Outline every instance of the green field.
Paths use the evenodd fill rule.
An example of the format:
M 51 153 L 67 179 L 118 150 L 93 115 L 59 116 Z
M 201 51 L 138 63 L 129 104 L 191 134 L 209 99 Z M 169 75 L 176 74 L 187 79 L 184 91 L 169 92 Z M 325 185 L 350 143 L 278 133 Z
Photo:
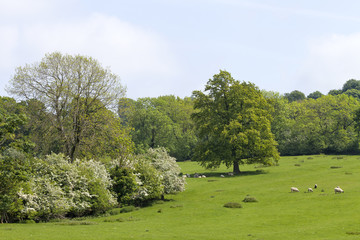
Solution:
M 209 177 L 200 179 L 188 178 L 185 192 L 175 195 L 168 196 L 166 201 L 136 211 L 103 217 L 71 221 L 35 224 L 0 224 L 0 239 L 30 239 L 39 240 L 59 239 L 86 240 L 101 239 L 237 239 L 360 239 L 360 156 L 312 156 L 283 157 L 280 161 L 280 165 L 275 167 L 264 167 L 253 165 L 242 167 L 243 175 L 221 178 L 220 174 L 230 171 L 224 167 L 214 171 L 204 170 L 194 162 L 187 162 L 179 163 L 183 173 L 203 173 Z M 240 202 L 243 208 L 226 208 L 222 206 L 229 202 Z M 254 203 L 245 203 L 241 201 L 248 195 L 255 197 L 259 201 Z M 335 194 L 333 189 L 338 185 L 346 192 L 342 194 Z M 315 183 L 319 186 L 313 193 L 307 193 L 307 187 L 313 187 Z M 292 186 L 299 188 L 300 192 L 296 193 L 289 193 Z

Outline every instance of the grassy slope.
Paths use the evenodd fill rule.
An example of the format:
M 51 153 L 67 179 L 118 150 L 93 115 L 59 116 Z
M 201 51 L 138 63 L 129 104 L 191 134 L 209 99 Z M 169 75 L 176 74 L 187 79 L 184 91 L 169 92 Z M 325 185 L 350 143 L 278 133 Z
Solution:
M 88 239 L 219 239 L 353 239 L 360 238 L 360 175 L 360 156 L 345 156 L 341 159 L 331 156 L 283 157 L 278 167 L 260 168 L 253 166 L 243 166 L 244 175 L 222 178 L 218 175 L 230 170 L 223 168 L 216 171 L 204 170 L 195 163 L 190 162 L 180 163 L 183 173 L 191 173 L 200 172 L 212 176 L 205 179 L 188 179 L 187 190 L 183 193 L 176 195 L 168 196 L 169 201 L 136 211 L 115 216 L 86 220 L 95 223 L 95 225 L 59 225 L 55 223 L 39 224 L 6 224 L 0 225 L 0 239 Z M 228 202 L 240 202 L 244 208 L 238 209 L 227 209 L 222 206 Z M 242 201 L 247 194 L 256 197 L 259 202 L 255 203 L 242 203 Z M 334 187 L 339 185 L 345 190 L 344 194 L 334 194 Z M 316 182 L 319 188 L 312 193 L 304 193 L 308 187 L 313 187 Z M 121 218 L 132 221 L 116 222 L 104 222 L 104 219 L 117 219 Z M 292 186 L 299 187 L 300 193 L 289 193 Z M 331 168 L 331 166 L 341 166 L 341 168 Z

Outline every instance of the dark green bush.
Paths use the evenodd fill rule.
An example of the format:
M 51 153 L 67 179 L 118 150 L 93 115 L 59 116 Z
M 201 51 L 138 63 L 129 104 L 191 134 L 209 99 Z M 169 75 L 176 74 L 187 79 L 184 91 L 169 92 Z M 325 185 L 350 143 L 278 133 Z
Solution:
M 137 209 L 133 206 L 126 206 L 128 207 L 123 207 L 120 211 L 120 213 L 124 213 L 131 212 Z
M 332 166 L 329 168 L 333 169 L 342 168 L 342 166 Z
M 255 197 L 247 196 L 243 199 L 243 202 L 258 202 L 258 201 Z
M 229 208 L 242 208 L 241 204 L 236 202 L 229 202 L 225 204 L 224 203 L 224 207 Z
M 137 185 L 135 179 L 135 175 L 133 174 L 131 169 L 125 168 L 120 168 L 118 165 L 110 170 L 110 175 L 113 181 L 113 185 L 112 187 L 117 196 L 117 201 L 120 203 L 128 203 L 131 201 L 131 197 L 132 195 L 136 190 Z
M 116 208 L 118 209 L 113 209 L 108 211 L 107 213 L 111 215 L 117 215 L 121 213 L 121 209 Z
M 66 222 L 61 222 L 55 224 L 57 225 L 96 225 L 99 223 L 87 221 L 68 221 Z

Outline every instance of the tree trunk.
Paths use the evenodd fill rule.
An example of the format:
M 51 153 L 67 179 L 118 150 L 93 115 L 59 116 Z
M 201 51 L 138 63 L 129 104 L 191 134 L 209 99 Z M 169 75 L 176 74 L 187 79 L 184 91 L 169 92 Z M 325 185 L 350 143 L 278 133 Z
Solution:
M 240 173 L 239 162 L 237 161 L 233 161 L 233 173 L 236 174 L 240 174 L 241 172 Z

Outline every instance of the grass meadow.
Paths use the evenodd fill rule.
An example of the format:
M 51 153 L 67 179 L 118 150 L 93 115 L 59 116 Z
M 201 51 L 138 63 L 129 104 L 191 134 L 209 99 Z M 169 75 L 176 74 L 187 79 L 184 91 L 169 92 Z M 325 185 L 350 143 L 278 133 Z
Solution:
M 167 201 L 160 201 L 151 206 L 129 212 L 110 215 L 103 217 L 34 224 L 0 224 L 0 239 L 13 240 L 53 240 L 76 240 L 85 239 L 89 240 L 122 239 L 218 239 L 277 239 L 360 239 L 360 156 L 332 156 L 318 155 L 312 156 L 282 157 L 277 167 L 264 167 L 257 165 L 242 166 L 243 175 L 239 176 L 219 176 L 232 170 L 222 167 L 214 171 L 202 169 L 196 162 L 183 162 L 179 163 L 183 173 L 194 174 L 195 172 L 205 174 L 207 178 L 188 178 L 185 192 L 175 195 L 167 196 Z M 224 204 L 229 202 L 240 203 L 243 208 L 225 208 Z M 256 198 L 257 202 L 242 202 L 247 195 Z M 339 185 L 345 192 L 341 194 L 335 194 L 333 189 Z M 315 183 L 319 187 L 312 193 L 307 192 L 308 187 L 313 187 Z M 292 186 L 296 187 L 301 191 L 296 193 L 289 192 Z

